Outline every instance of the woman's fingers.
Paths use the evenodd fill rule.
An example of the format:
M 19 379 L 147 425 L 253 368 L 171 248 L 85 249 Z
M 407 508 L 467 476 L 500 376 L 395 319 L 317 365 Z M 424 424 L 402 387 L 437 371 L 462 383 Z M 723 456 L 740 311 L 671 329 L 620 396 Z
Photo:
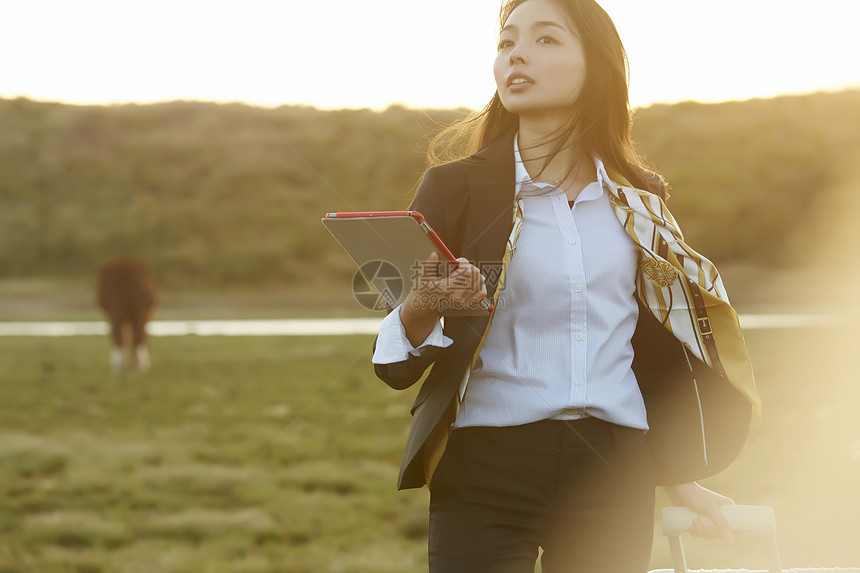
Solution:
M 424 262 L 414 281 L 413 290 L 425 299 L 433 298 L 432 306 L 443 311 L 449 308 L 464 308 L 481 300 L 487 295 L 485 279 L 480 270 L 467 259 L 463 257 L 457 259 L 457 269 L 453 269 L 448 261 L 442 261 L 440 256 L 434 250 Z
M 716 523 L 706 523 L 698 518 L 694 518 L 690 528 L 690 533 L 694 536 L 710 539 L 725 538 L 729 540 L 733 538 L 730 530 L 723 531 Z
M 733 500 L 701 486 L 695 482 L 690 482 L 668 487 L 667 488 L 673 503 L 690 508 L 701 516 L 709 518 L 710 522 L 706 524 L 703 520 L 697 518 L 693 520 L 690 530 L 692 535 L 710 538 L 724 537 L 729 540 L 733 537 L 728 523 L 721 512 L 721 506 L 729 504 L 734 504 Z
M 725 498 L 718 503 L 700 509 L 700 515 L 709 518 L 710 522 L 706 523 L 698 518 L 694 519 L 690 531 L 692 535 L 713 539 L 716 538 L 724 538 L 731 541 L 733 537 L 731 529 L 727 521 L 721 512 L 721 506 L 734 503 L 729 498 Z
M 711 538 L 722 537 L 728 539 L 732 539 L 732 534 L 730 526 L 728 522 L 721 512 L 721 508 L 725 505 L 733 505 L 734 501 L 730 498 L 719 494 L 710 490 L 705 489 L 704 491 L 711 495 L 702 504 L 700 513 L 709 518 L 713 522 L 703 528 L 705 532 L 704 536 Z
M 458 269 L 451 274 L 449 282 L 450 289 L 448 292 L 452 299 L 458 307 L 465 308 L 475 304 L 486 296 L 486 291 L 485 278 L 477 267 L 473 265 L 465 258 L 458 259 L 459 265 Z
M 692 535 L 712 539 L 717 538 L 722 536 L 718 527 L 713 523 L 704 524 L 699 518 L 695 518 L 690 530 Z
M 734 501 L 726 497 L 724 497 L 716 508 L 712 512 L 711 518 L 716 524 L 719 534 L 728 539 L 732 538 L 731 528 L 728 522 L 721 512 L 721 507 L 724 505 L 734 504 Z
M 458 259 L 460 265 L 451 275 L 451 282 L 453 288 L 465 291 L 472 292 L 479 289 L 482 282 L 483 278 L 478 268 L 465 259 Z

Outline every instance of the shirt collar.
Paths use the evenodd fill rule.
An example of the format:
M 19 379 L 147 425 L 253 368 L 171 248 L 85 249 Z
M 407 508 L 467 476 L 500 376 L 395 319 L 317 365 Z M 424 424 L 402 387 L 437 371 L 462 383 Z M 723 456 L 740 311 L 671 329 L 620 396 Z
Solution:
M 551 184 L 533 182 L 530 176 L 525 168 L 519 151 L 518 142 L 518 133 L 514 138 L 514 150 L 515 173 L 516 187 L 515 191 L 518 195 L 523 184 L 532 184 L 540 186 L 547 186 Z M 597 175 L 597 181 L 600 189 L 607 188 L 611 189 L 616 186 L 610 178 L 603 162 L 598 156 L 593 157 Z

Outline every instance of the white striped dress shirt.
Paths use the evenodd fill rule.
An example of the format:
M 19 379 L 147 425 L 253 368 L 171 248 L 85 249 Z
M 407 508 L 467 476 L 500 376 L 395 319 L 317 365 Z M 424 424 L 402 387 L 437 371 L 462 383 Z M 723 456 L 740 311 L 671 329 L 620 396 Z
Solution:
M 524 221 L 490 329 L 470 378 L 469 386 L 455 421 L 455 427 L 519 425 L 545 419 L 574 419 L 590 415 L 618 424 L 645 430 L 647 426 L 645 406 L 631 367 L 633 356 L 631 340 L 638 316 L 638 306 L 634 298 L 637 249 L 614 215 L 605 186 L 612 184 L 600 159 L 595 159 L 598 180 L 583 188 L 571 208 L 563 191 L 546 183 L 533 183 L 522 163 L 515 138 L 516 191 L 523 194 Z M 418 354 L 427 346 L 447 347 L 453 342 L 443 334 L 440 323 L 417 349 L 407 340 L 398 307 L 383 320 L 373 362 L 381 365 L 406 360 L 408 353 Z

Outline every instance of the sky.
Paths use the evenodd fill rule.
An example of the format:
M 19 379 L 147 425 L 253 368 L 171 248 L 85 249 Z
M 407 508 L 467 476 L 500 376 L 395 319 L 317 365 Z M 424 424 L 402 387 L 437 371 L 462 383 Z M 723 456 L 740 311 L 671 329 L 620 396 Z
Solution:
M 97 104 L 175 100 L 240 101 L 260 105 L 307 104 L 323 108 L 384 108 L 393 103 L 414 107 L 483 107 L 493 94 L 492 63 L 495 53 L 499 0 L 207 0 L 150 0 L 141 3 L 116 0 L 0 0 L 0 96 L 84 104 Z M 614 20 L 628 52 L 631 68 L 631 103 L 636 106 L 685 100 L 718 101 L 860 87 L 860 33 L 860 0 L 603 0 L 601 4 Z

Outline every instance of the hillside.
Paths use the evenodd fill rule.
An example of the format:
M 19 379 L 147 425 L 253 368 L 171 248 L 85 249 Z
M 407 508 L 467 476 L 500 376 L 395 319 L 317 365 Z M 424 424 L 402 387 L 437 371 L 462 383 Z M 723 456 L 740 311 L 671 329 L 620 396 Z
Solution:
M 0 278 L 78 279 L 91 276 L 101 261 L 118 254 L 135 254 L 150 262 L 161 283 L 173 289 L 288 285 L 309 281 L 321 286 L 351 277 L 353 266 L 318 221 L 326 211 L 405 208 L 423 169 L 427 134 L 461 115 L 463 111 L 417 111 L 394 106 L 383 112 L 364 110 L 321 111 L 306 107 L 258 108 L 190 102 L 102 107 L 80 107 L 18 99 L 0 101 Z M 706 105 L 691 103 L 654 106 L 636 111 L 635 138 L 639 149 L 673 186 L 670 204 L 690 243 L 716 261 L 787 267 L 809 262 L 793 255 L 799 246 L 809 253 L 809 236 L 831 231 L 834 224 L 821 215 L 857 213 L 857 169 L 860 153 L 860 91 Z

